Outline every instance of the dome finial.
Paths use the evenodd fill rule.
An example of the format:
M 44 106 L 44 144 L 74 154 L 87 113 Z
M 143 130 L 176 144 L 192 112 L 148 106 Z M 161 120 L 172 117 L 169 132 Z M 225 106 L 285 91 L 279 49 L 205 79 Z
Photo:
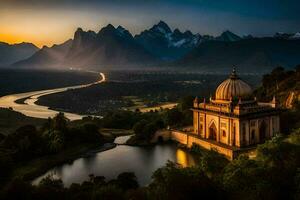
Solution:
M 238 79 L 238 77 L 236 72 L 236 68 L 234 65 L 232 72 L 230 76 L 231 79 Z

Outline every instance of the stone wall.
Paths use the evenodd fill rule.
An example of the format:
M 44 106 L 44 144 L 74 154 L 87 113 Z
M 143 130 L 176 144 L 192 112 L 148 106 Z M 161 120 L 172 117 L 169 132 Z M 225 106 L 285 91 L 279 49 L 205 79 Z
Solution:
M 188 142 L 187 146 L 188 148 L 192 147 L 193 144 L 195 144 L 199 145 L 204 148 L 210 150 L 214 150 L 224 155 L 228 158 L 232 160 L 235 156 L 234 155 L 234 151 L 230 149 L 217 145 L 214 144 L 196 137 L 192 136 L 188 136 Z
M 212 150 L 216 151 L 225 156 L 229 159 L 231 160 L 235 158 L 240 154 L 242 153 L 246 153 L 251 150 L 252 151 L 256 148 L 235 149 L 225 145 L 226 144 L 214 144 L 214 142 L 199 138 L 199 136 L 195 135 L 192 133 L 188 133 L 183 131 L 175 130 L 160 130 L 162 131 L 157 131 L 153 139 L 152 138 L 152 142 L 156 142 L 160 139 L 158 138 L 165 140 L 163 141 L 171 140 L 175 141 L 181 144 L 186 145 L 186 147 L 191 148 L 193 144 L 196 144 L 208 150 Z
M 185 145 L 189 144 L 188 143 L 188 134 L 187 134 L 184 132 L 173 130 L 171 132 L 171 140 L 173 140 Z
M 232 159 L 236 157 L 235 153 L 233 150 L 211 143 L 208 141 L 198 138 L 197 136 L 176 130 L 172 130 L 171 133 L 171 137 L 170 139 L 178 142 L 185 145 L 189 148 L 195 143 L 195 144 L 199 145 L 204 148 L 210 150 L 214 150 L 226 156 L 227 158 Z

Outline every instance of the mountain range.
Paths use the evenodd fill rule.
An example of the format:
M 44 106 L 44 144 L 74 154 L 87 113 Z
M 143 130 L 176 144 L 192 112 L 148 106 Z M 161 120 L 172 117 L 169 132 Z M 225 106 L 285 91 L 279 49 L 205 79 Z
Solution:
M 178 29 L 172 30 L 165 22 L 161 21 L 152 27 L 134 36 L 127 30 L 121 26 L 115 27 L 110 24 L 103 28 L 99 32 L 89 31 L 85 31 L 78 27 L 73 38 L 60 45 L 55 45 L 51 47 L 44 47 L 34 53 L 29 57 L 14 63 L 11 67 L 34 68 L 68 68 L 72 67 L 90 69 L 122 69 L 135 68 L 142 69 L 153 67 L 173 67 L 177 69 L 184 69 L 212 71 L 228 70 L 234 65 L 246 72 L 260 72 L 263 70 L 268 71 L 278 65 L 289 67 L 293 67 L 300 63 L 300 38 L 298 33 L 292 34 L 277 33 L 273 37 L 261 38 L 257 38 L 250 35 L 243 37 L 237 35 L 230 31 L 226 31 L 216 37 L 205 35 L 195 34 L 188 30 L 183 32 Z M 13 62 L 5 62 L 9 64 Z
M 96 33 L 93 31 L 84 31 L 80 28 L 77 29 L 73 39 L 59 45 L 54 45 L 52 48 L 44 47 L 29 58 L 18 62 L 12 66 L 17 67 L 37 68 L 44 67 L 51 68 L 64 67 L 87 68 L 91 69 L 113 67 L 121 68 L 135 66 L 149 63 L 153 64 L 159 60 L 134 40 L 133 36 L 127 30 L 120 26 L 116 28 L 110 24 Z
M 179 29 L 175 29 L 173 32 L 170 28 L 165 22 L 161 21 L 155 25 L 151 28 L 142 32 L 134 37 L 136 41 L 154 55 L 162 60 L 169 61 L 178 59 L 185 55 L 188 52 L 200 44 L 202 40 L 201 34 L 194 34 L 190 31 L 181 32 Z
M 296 40 L 292 41 L 283 39 L 271 38 L 252 38 L 248 39 L 244 39 L 234 42 L 210 41 L 204 43 L 195 48 L 187 55 L 181 59 L 169 65 L 187 69 L 195 69 L 206 71 L 212 71 L 216 70 L 221 71 L 227 71 L 235 65 L 240 71 L 247 72 L 256 72 L 265 73 L 270 71 L 277 66 L 283 66 L 291 69 L 300 63 L 300 40 Z
M 30 43 L 10 44 L 2 42 L 0 42 L 0 66 L 4 66 L 12 64 L 20 60 L 22 60 L 27 58 L 31 56 L 36 52 L 39 50 L 36 46 Z

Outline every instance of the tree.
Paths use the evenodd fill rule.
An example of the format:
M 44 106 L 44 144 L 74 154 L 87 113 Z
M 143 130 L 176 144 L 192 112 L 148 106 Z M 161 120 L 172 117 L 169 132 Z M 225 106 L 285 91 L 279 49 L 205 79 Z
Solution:
M 3 143 L 6 148 L 15 150 L 17 152 L 16 156 L 21 159 L 31 158 L 42 153 L 44 151 L 45 147 L 44 142 L 41 136 L 38 132 L 35 126 L 30 125 L 26 125 L 17 129 L 14 133 L 10 134 L 5 138 Z
M 121 200 L 125 199 L 123 191 L 121 189 L 114 185 L 107 185 L 102 187 L 101 187 L 95 190 L 92 195 L 92 200 L 97 200 L 101 199 L 110 200 Z
M 178 126 L 182 124 L 184 118 L 183 117 L 182 111 L 181 113 L 177 108 L 172 108 L 174 109 L 167 110 L 164 117 L 165 123 L 166 125 L 170 125 L 171 126 L 176 125 Z
M 269 196 L 268 192 L 272 191 L 272 185 L 265 180 L 265 176 L 267 172 L 261 167 L 260 167 L 256 161 L 250 160 L 247 156 L 241 155 L 226 166 L 224 170 L 223 179 L 223 186 L 231 195 L 231 197 L 235 197 L 237 199 L 245 199 L 247 196 L 247 199 L 261 199 L 264 195 Z M 271 197 L 275 197 L 272 194 Z M 269 197 L 268 199 L 273 199 Z
M 163 200 L 174 200 L 197 199 L 204 199 L 208 198 L 213 199 L 222 199 L 226 198 L 225 194 L 215 186 L 211 180 L 205 175 L 205 173 L 198 168 L 182 168 L 171 162 L 168 162 L 166 166 L 157 170 L 153 173 L 152 180 L 153 180 L 149 187 L 150 193 L 152 199 Z
M 69 120 L 65 117 L 64 113 L 61 112 L 57 114 L 53 119 L 53 126 L 54 130 L 56 130 L 65 131 L 67 128 L 67 123 Z
M 20 179 L 14 179 L 3 189 L 3 193 L 0 197 L 5 200 L 18 200 L 20 199 L 25 200 L 29 200 L 34 199 L 33 194 L 33 187 L 31 184 Z
M 126 191 L 127 190 L 132 189 L 136 189 L 140 186 L 139 185 L 137 181 L 137 179 L 134 173 L 130 172 L 124 172 L 120 174 L 119 174 L 117 178 L 117 183 L 120 188 Z
M 46 136 L 48 142 L 48 146 L 51 152 L 55 153 L 60 151 L 63 148 L 65 139 L 64 137 L 64 133 L 63 132 L 58 130 L 53 130 L 55 131 L 48 132 L 48 134 Z
M 147 123 L 148 123 L 147 121 L 143 119 L 143 120 L 140 121 L 134 124 L 133 129 L 134 133 L 137 135 L 142 134 Z
M 180 111 L 184 111 L 188 110 L 193 107 L 193 102 L 195 97 L 193 96 L 186 96 L 182 98 L 179 101 L 178 107 Z
M 221 176 L 226 165 L 229 163 L 227 159 L 222 155 L 215 151 L 211 150 L 212 151 L 202 150 L 202 155 L 200 159 L 200 166 L 203 171 L 211 178 L 219 178 L 219 176 Z

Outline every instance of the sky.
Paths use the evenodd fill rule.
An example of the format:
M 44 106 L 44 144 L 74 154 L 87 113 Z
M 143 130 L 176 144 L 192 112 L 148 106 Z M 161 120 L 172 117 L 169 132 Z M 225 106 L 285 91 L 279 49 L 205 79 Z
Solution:
M 74 32 L 79 26 L 85 30 L 93 30 L 97 32 L 103 27 L 110 23 L 116 26 L 121 25 L 126 28 L 133 34 L 137 34 L 162 20 L 169 24 L 172 29 L 177 28 L 183 31 L 188 29 L 195 33 L 208 34 L 216 36 L 226 30 L 230 30 L 240 35 L 270 36 L 277 32 L 289 32 L 291 33 L 300 32 L 300 0 L 83 0 L 0 0 L 0 41 L 11 43 L 31 42 L 40 47 L 44 45 L 50 46 L 54 44 L 59 44 L 73 37 Z

